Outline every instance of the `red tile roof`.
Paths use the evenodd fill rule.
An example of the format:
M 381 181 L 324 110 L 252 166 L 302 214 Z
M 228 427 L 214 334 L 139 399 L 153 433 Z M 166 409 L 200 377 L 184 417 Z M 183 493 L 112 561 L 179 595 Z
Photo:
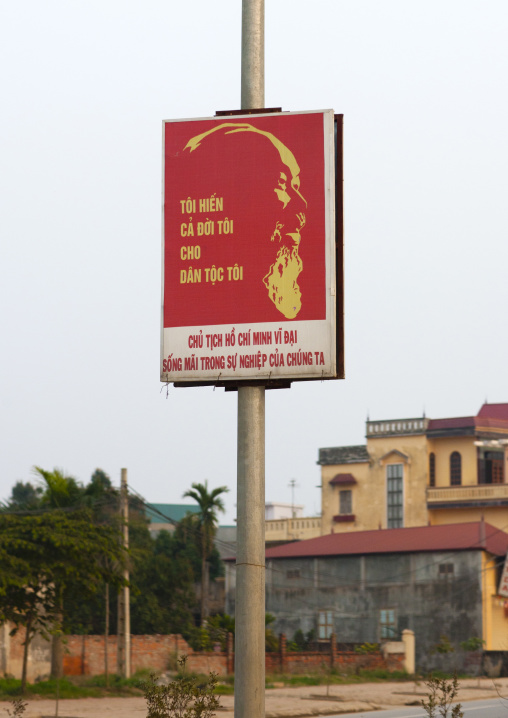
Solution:
M 482 419 L 485 418 L 494 419 L 504 421 L 508 421 L 508 403 L 491 404 L 485 403 L 481 408 L 477 416 Z
M 339 473 L 332 478 L 329 483 L 332 485 L 349 485 L 356 484 L 357 482 L 353 475 L 349 473 Z
M 455 417 L 457 418 L 430 419 L 428 423 L 428 431 L 447 429 L 456 429 L 470 427 L 475 427 L 475 417 Z
M 392 529 L 387 529 L 331 534 L 311 539 L 285 544 L 266 550 L 266 558 L 296 558 L 364 554 L 405 553 L 410 552 L 476 550 L 484 549 L 493 555 L 504 556 L 508 550 L 508 534 L 487 523 L 479 522 L 467 523 Z
M 508 404 L 484 404 L 476 417 L 459 417 L 428 420 L 428 432 L 436 431 L 465 429 L 485 429 L 494 428 L 508 430 Z

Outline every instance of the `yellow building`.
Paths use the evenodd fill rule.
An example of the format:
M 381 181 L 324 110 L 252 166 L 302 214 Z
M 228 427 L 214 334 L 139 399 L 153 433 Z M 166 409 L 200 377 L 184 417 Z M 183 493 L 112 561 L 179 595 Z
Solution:
M 303 540 L 320 536 L 322 532 L 322 521 L 320 516 L 306 517 L 302 517 L 296 518 L 286 518 L 265 520 L 265 541 L 268 546 L 281 543 L 298 540 Z
M 376 529 L 472 522 L 482 518 L 495 527 L 508 531 L 508 486 L 506 482 L 506 469 L 508 438 L 508 404 L 484 404 L 476 416 L 433 420 L 425 417 L 366 422 L 366 445 L 325 448 L 319 450 L 322 484 L 322 534 Z

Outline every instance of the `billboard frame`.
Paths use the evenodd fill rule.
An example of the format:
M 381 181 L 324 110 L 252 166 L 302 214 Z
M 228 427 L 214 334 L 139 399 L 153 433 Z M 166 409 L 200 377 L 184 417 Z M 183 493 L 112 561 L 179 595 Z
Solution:
M 334 237 L 335 251 L 330 258 L 335 264 L 335 375 L 331 376 L 311 377 L 301 376 L 297 377 L 268 379 L 239 379 L 232 377 L 224 379 L 176 380 L 167 380 L 161 379 L 161 383 L 173 383 L 174 387 L 182 388 L 202 386 L 224 387 L 226 391 L 234 391 L 243 386 L 263 386 L 267 388 L 289 388 L 293 382 L 335 380 L 345 378 L 344 347 L 344 233 L 343 168 L 343 114 L 333 114 L 334 140 L 333 154 L 335 177 L 335 191 L 334 204 L 335 218 Z M 282 113 L 281 108 L 256 108 L 256 109 L 221 111 L 215 113 L 215 118 L 239 115 L 253 115 Z M 163 263 L 162 272 L 164 277 L 165 227 L 163 222 L 162 231 L 163 235 L 162 252 Z M 161 315 L 161 364 L 163 349 L 164 317 Z M 162 309 L 164 305 L 164 295 L 163 293 Z M 164 293 L 164 281 L 162 290 Z

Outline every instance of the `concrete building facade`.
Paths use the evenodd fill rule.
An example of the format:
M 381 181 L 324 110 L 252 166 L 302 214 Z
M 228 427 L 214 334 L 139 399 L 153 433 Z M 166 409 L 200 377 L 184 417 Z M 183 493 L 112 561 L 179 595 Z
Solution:
M 291 638 L 299 628 L 306 634 L 312 630 L 317 640 L 326 641 L 334 633 L 339 643 L 381 643 L 400 640 L 404 629 L 415 633 L 417 669 L 424 671 L 450 667 L 450 657 L 444 657 L 434 649 L 445 637 L 454 649 L 453 667 L 460 670 L 469 657 L 460 649 L 460 643 L 470 638 L 481 638 L 487 651 L 505 650 L 508 633 L 508 617 L 505 600 L 497 594 L 498 581 L 508 546 L 508 535 L 483 521 L 475 523 L 333 534 L 271 548 L 266 551 L 266 610 L 276 616 L 275 630 Z M 226 611 L 234 613 L 234 566 L 227 570 L 226 589 Z

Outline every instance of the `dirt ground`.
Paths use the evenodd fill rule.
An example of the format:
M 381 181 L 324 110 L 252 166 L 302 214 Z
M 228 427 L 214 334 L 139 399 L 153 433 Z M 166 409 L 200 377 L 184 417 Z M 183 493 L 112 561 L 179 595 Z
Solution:
M 318 716 L 373 710 L 395 706 L 414 705 L 425 696 L 425 688 L 423 684 L 406 683 L 367 683 L 353 685 L 331 686 L 327 694 L 326 686 L 286 688 L 274 688 L 266 691 L 266 718 L 280 718 Z M 93 698 L 70 700 L 61 700 L 59 706 L 59 718 L 146 718 L 146 706 L 144 698 Z M 478 686 L 478 679 L 469 679 L 460 681 L 459 701 L 474 700 L 499 696 L 506 697 L 508 706 L 508 678 L 492 679 L 482 678 Z M 55 700 L 31 700 L 23 718 L 49 718 L 55 716 Z M 218 717 L 228 714 L 233 717 L 234 696 L 222 696 L 221 701 L 222 709 L 218 713 Z M 7 709 L 13 709 L 8 702 L 0 702 L 0 718 L 7 717 Z

